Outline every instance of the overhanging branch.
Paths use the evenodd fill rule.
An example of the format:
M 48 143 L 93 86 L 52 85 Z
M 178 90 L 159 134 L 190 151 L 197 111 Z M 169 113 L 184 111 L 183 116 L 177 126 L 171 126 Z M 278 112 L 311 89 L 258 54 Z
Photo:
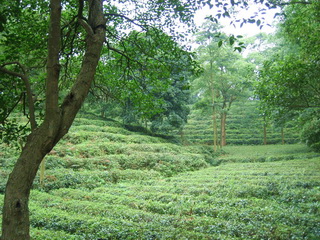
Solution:
M 10 63 L 5 63 L 0 66 L 0 71 L 9 75 L 17 77 L 23 80 L 24 83 L 26 88 L 28 103 L 30 117 L 31 129 L 34 130 L 37 126 L 37 124 L 35 118 L 35 110 L 33 98 L 32 99 L 33 94 L 31 89 L 31 85 L 25 69 L 23 65 L 19 62 L 8 62 Z M 21 70 L 22 70 L 23 74 L 5 68 L 5 66 L 9 66 L 7 65 L 18 65 Z
M 138 26 L 143 29 L 147 29 L 146 26 L 138 23 L 133 19 L 130 18 L 126 16 L 121 14 L 112 13 L 108 13 L 103 15 L 107 16 L 106 17 L 110 16 L 119 17 L 125 19 L 129 22 L 130 22 L 135 25 Z

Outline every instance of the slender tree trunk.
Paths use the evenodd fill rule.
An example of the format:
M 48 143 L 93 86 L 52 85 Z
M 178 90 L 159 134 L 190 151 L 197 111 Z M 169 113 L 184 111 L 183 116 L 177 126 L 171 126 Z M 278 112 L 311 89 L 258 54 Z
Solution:
M 52 36 L 58 37 L 56 31 L 60 32 L 60 23 L 61 0 L 51 0 L 50 4 L 51 10 L 50 14 L 51 18 L 50 21 L 48 61 L 46 91 L 46 114 L 44 122 L 28 136 L 27 142 L 21 153 L 9 178 L 6 187 L 2 219 L 2 233 L 1 240 L 30 240 L 29 230 L 30 226 L 29 217 L 28 203 L 31 187 L 41 162 L 46 155 L 68 131 L 72 124 L 75 117 L 87 95 L 95 74 L 97 65 L 105 38 L 105 19 L 103 15 L 102 0 L 89 0 L 89 25 L 85 22 L 81 23 L 87 32 L 87 45 L 80 72 L 69 94 L 68 94 L 60 107 L 58 107 L 58 90 L 57 86 L 59 77 L 59 44 L 60 36 L 55 40 Z
M 213 106 L 213 112 L 212 116 L 213 122 L 213 140 L 214 152 L 218 151 L 217 150 L 217 122 L 215 109 Z
M 182 127 L 179 131 L 181 142 L 182 145 L 185 145 L 186 144 L 184 132 Z
M 221 136 L 221 147 L 224 146 L 226 146 L 226 122 L 227 114 L 226 112 L 222 112 L 221 115 L 221 134 L 220 132 Z
M 284 129 L 282 126 L 281 131 L 282 144 L 285 144 L 284 133 Z
M 44 158 L 41 162 L 40 167 L 40 173 L 39 180 L 41 187 L 44 187 L 45 169 L 45 160 Z
M 265 146 L 266 144 L 267 146 L 267 126 L 265 122 L 264 124 L 264 142 L 263 140 Z
M 210 77 L 210 81 L 211 97 L 212 111 L 213 129 L 213 142 L 214 152 L 218 151 L 217 150 L 217 122 L 216 115 L 215 98 L 214 80 L 213 73 L 213 63 L 214 62 L 210 61 L 210 68 L 211 72 Z

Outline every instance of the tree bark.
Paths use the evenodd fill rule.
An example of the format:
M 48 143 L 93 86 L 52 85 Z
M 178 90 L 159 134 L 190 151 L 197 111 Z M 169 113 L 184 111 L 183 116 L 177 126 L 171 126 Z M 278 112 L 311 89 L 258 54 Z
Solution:
M 31 187 L 37 172 L 39 165 L 44 157 L 52 148 L 52 140 L 48 135 L 48 124 L 44 123 L 37 129 L 31 133 L 28 137 L 27 143 L 23 149 L 21 154 L 17 161 L 13 170 L 9 177 L 6 187 L 4 202 L 2 221 L 2 240 L 14 240 L 21 239 L 26 240 L 30 239 L 29 232 L 29 216 L 28 201 Z
M 54 31 L 60 30 L 60 22 L 59 11 L 61 11 L 61 0 L 51 0 L 50 5 L 51 9 L 50 16 L 51 16 L 50 23 L 49 40 L 52 36 L 56 36 L 49 41 L 48 54 L 48 63 L 46 85 L 46 114 L 44 122 L 28 136 L 27 142 L 20 155 L 8 180 L 5 193 L 2 221 L 2 233 L 1 240 L 29 240 L 30 236 L 29 231 L 30 227 L 28 203 L 31 187 L 41 162 L 46 155 L 68 131 L 72 124 L 75 117 L 87 95 L 95 74 L 97 65 L 105 38 L 105 19 L 103 13 L 102 0 L 89 0 L 89 23 L 86 28 L 92 29 L 87 32 L 87 39 L 86 49 L 80 72 L 69 94 L 67 95 L 60 108 L 58 106 L 58 90 L 57 86 L 59 77 L 59 53 L 60 49 L 59 44 L 59 39 L 53 39 L 59 35 Z
M 221 115 L 221 147 L 224 146 L 226 146 L 227 142 L 226 144 L 226 122 L 227 114 L 226 112 L 222 112 Z
M 213 122 L 213 140 L 214 152 L 218 151 L 217 150 L 217 121 L 215 107 L 213 107 L 213 112 L 212 116 Z
M 281 133 L 282 145 L 286 144 L 285 143 L 284 132 L 284 127 L 281 127 Z
M 263 141 L 265 146 L 266 144 L 267 146 L 267 126 L 265 122 L 263 128 L 264 126 L 264 141 Z

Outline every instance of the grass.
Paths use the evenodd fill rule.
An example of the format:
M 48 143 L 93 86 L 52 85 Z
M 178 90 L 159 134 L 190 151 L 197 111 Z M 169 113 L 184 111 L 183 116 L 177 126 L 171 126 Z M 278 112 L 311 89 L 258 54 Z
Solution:
M 44 187 L 39 186 L 36 179 L 31 195 L 30 204 L 31 235 L 34 240 L 51 240 L 72 239 L 76 240 L 113 239 L 273 239 L 320 239 L 320 157 L 303 145 L 226 146 L 219 157 L 213 154 L 211 147 L 203 146 L 179 146 L 162 139 L 126 130 L 116 123 L 95 120 L 96 128 L 86 119 L 77 119 L 76 125 L 71 129 L 70 133 L 47 158 L 46 178 Z M 1 166 L 0 172 L 1 184 L 4 182 L 13 165 L 16 152 L 0 144 Z M 0 207 L 4 196 L 0 196 Z M 0 189 L 5 187 L 0 184 Z

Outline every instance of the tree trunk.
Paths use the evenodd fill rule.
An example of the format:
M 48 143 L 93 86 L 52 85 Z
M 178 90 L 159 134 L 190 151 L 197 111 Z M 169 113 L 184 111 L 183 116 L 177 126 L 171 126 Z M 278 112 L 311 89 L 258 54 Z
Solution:
M 211 72 L 210 77 L 210 83 L 211 95 L 212 111 L 213 129 L 213 140 L 214 152 L 218 151 L 217 150 L 217 122 L 216 115 L 215 98 L 215 94 L 214 83 L 212 71 L 213 71 L 213 64 L 211 60 L 210 65 Z
M 185 145 L 186 144 L 184 132 L 182 127 L 179 131 L 181 141 L 181 145 Z
M 284 133 L 284 129 L 282 126 L 281 131 L 282 144 L 285 144 Z
M 221 140 L 220 138 L 221 142 L 221 147 L 224 146 L 226 146 L 226 122 L 227 114 L 226 112 L 222 112 L 221 115 Z
M 30 226 L 28 204 L 31 187 L 41 162 L 46 155 L 68 131 L 72 124 L 75 117 L 87 95 L 95 74 L 97 65 L 105 38 L 105 19 L 103 13 L 102 0 L 89 0 L 89 26 L 85 21 L 82 24 L 87 32 L 87 45 L 80 72 L 69 94 L 68 94 L 60 107 L 58 107 L 58 94 L 59 62 L 56 60 L 60 50 L 57 46 L 60 39 L 55 40 L 51 37 L 57 33 L 55 27 L 50 26 L 48 48 L 48 59 L 53 61 L 48 61 L 46 91 L 46 114 L 44 122 L 28 136 L 27 142 L 20 155 L 11 174 L 10 173 L 6 188 L 2 219 L 2 233 L 1 240 L 30 240 L 29 230 Z M 59 16 L 53 17 L 52 10 L 61 11 L 61 7 L 60 0 L 51 0 L 50 5 L 52 7 L 50 24 L 59 24 Z
M 48 127 L 47 123 L 44 123 L 29 136 L 26 144 L 22 151 L 21 155 L 17 161 L 13 170 L 9 177 L 6 187 L 3 211 L 2 230 L 2 240 L 16 240 L 20 239 L 26 240 L 30 239 L 29 232 L 29 218 L 28 201 L 31 187 L 37 172 L 39 165 L 44 157 L 53 147 L 53 139 L 48 136 Z
M 40 167 L 40 171 L 39 182 L 42 188 L 44 186 L 45 172 L 45 160 L 44 158 L 41 162 Z
M 264 145 L 267 145 L 267 126 L 265 122 L 264 125 Z
M 217 150 L 217 124 L 216 113 L 214 107 L 213 108 L 213 112 L 212 116 L 213 122 L 213 140 L 214 152 L 218 151 Z

